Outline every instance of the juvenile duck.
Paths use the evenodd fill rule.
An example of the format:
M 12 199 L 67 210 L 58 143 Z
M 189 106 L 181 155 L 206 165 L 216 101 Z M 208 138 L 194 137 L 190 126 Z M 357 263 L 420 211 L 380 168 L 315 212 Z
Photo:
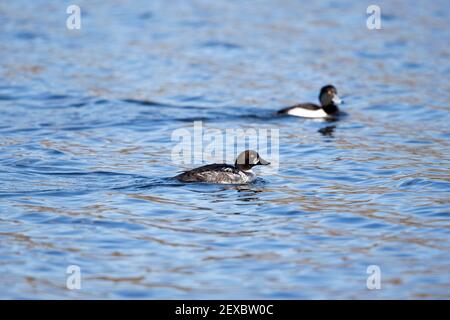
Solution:
M 259 165 L 269 165 L 269 162 L 261 158 L 257 152 L 251 150 L 247 150 L 241 153 L 240 153 L 236 160 L 234 165 L 224 164 L 213 164 L 207 165 L 188 171 L 186 171 L 174 177 L 176 179 L 182 182 L 199 182 L 223 184 L 245 184 L 250 183 L 256 179 L 256 175 L 252 170 L 253 167 Z
M 308 118 L 325 118 L 334 116 L 339 113 L 338 105 L 344 102 L 338 97 L 337 91 L 335 87 L 331 85 L 327 85 L 322 88 L 319 95 L 319 99 L 321 106 L 311 103 L 302 103 L 289 107 L 279 110 L 276 114 L 283 115 L 289 115 Z

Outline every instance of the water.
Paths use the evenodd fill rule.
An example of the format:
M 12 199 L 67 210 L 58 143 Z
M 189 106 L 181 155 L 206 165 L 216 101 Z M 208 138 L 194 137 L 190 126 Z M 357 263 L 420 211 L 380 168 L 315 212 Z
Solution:
M 358 1 L 324 1 L 320 3 L 289 1 L 173 1 L 170 5 L 162 1 L 77 1 L 82 11 L 82 30 L 66 30 L 66 2 L 24 1 L 0 3 L 0 298 L 314 298 L 450 298 L 449 216 L 450 212 L 449 48 L 450 10 L 447 1 L 394 2 L 378 1 L 382 11 L 382 30 L 366 29 L 366 4 Z M 193 168 L 195 164 L 178 165 L 171 161 L 173 130 L 192 127 L 194 119 L 211 128 L 280 128 L 280 170 L 258 169 L 259 180 L 250 186 L 182 185 L 168 179 L 182 169 Z M 335 122 L 272 117 L 275 110 L 299 101 L 316 101 L 319 87 L 332 82 L 346 101 L 346 116 Z M 82 273 L 82 290 L 66 289 L 66 267 L 78 264 Z M 372 264 L 381 268 L 381 290 L 367 290 L 367 269 Z

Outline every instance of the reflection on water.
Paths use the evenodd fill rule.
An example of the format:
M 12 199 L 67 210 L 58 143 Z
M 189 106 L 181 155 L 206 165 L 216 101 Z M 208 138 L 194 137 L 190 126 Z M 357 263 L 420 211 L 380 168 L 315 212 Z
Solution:
M 449 230 L 450 203 L 449 88 L 449 49 L 446 42 L 449 11 L 446 1 L 414 3 L 381 1 L 383 30 L 369 31 L 366 26 L 365 4 L 354 1 L 306 3 L 291 1 L 251 3 L 198 0 L 167 5 L 164 1 L 147 1 L 95 3 L 81 0 L 82 29 L 76 32 L 65 29 L 65 8 L 56 3 L 15 1 L 0 4 L 0 56 L 0 269 L 0 298 L 449 298 L 450 281 Z M 280 128 L 280 168 L 277 173 L 257 168 L 258 182 L 247 186 L 185 185 L 171 179 L 177 172 L 193 166 L 171 163 L 172 131 L 191 126 L 194 119 L 214 128 Z M 279 108 L 303 101 L 316 101 L 319 87 L 332 82 L 345 97 L 344 116 L 332 122 L 273 116 Z M 82 271 L 82 290 L 65 289 L 67 265 L 78 264 Z M 379 265 L 382 273 L 382 290 L 371 291 L 366 288 L 367 266 Z
M 334 125 L 330 126 L 326 126 L 318 130 L 318 132 L 325 136 L 332 137 L 334 136 L 334 132 L 336 128 L 336 126 Z

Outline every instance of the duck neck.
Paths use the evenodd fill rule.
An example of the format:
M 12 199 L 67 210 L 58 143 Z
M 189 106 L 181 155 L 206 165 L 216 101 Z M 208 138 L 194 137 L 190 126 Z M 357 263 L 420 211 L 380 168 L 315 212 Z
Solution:
M 323 110 L 328 114 L 333 114 L 338 112 L 339 110 L 337 106 L 333 103 L 330 104 L 322 106 Z
M 243 164 L 238 164 L 236 161 L 235 166 L 235 168 L 241 171 L 250 173 L 254 172 L 252 171 L 252 167 L 251 165 Z

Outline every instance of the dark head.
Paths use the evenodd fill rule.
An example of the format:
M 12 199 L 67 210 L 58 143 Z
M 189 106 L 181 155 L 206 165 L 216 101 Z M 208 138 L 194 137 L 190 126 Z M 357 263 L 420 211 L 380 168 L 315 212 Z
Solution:
M 338 97 L 337 91 L 335 87 L 331 85 L 328 85 L 323 87 L 322 88 L 319 95 L 319 100 L 323 108 L 325 106 L 329 106 L 333 105 L 336 106 L 344 102 Z
M 240 170 L 245 171 L 252 170 L 250 169 L 254 166 L 261 165 L 268 165 L 271 163 L 261 158 L 257 152 L 251 150 L 247 150 L 241 153 L 240 153 L 235 162 L 235 167 Z

